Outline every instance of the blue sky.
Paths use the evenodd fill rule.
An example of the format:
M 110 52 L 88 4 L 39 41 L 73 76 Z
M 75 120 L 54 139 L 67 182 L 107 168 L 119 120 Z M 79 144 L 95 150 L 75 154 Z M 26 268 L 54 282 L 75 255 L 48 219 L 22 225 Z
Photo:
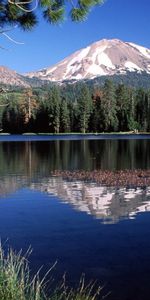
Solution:
M 68 20 L 66 20 L 62 25 L 50 25 L 43 20 L 40 20 L 39 24 L 35 29 L 30 32 L 25 32 L 15 28 L 9 35 L 19 41 L 24 42 L 24 45 L 17 45 L 7 40 L 4 36 L 0 36 L 0 45 L 8 50 L 4 50 L 0 49 L 0 64 L 8 67 L 21 73 L 38 70 L 42 68 L 50 66 L 58 62 L 75 51 L 85 47 L 98 40 L 105 38 L 111 39 L 112 38 L 117 38 L 129 42 L 133 42 L 146 47 L 150 49 L 150 0 L 144 0 L 140 1 L 134 0 L 106 0 L 103 6 L 94 8 L 85 22 L 79 23 L 74 23 Z

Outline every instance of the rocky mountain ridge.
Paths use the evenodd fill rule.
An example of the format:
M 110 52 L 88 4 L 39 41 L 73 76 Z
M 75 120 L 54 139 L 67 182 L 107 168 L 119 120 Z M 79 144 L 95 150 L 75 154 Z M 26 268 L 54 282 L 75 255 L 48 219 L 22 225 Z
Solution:
M 30 86 L 26 81 L 23 76 L 19 74 L 15 71 L 12 70 L 7 67 L 3 66 L 0 66 L 0 83 L 6 85 L 8 85 L 21 86 L 26 88 Z

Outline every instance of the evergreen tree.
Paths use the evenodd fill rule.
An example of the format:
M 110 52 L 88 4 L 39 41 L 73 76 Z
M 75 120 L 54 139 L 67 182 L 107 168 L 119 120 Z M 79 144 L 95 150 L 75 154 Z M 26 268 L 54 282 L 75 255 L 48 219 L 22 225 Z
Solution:
M 116 131 L 118 127 L 117 112 L 116 100 L 115 93 L 115 89 L 112 81 L 106 79 L 103 90 L 103 94 L 101 104 L 102 112 L 103 124 L 104 131 Z
M 128 104 L 127 117 L 128 130 L 135 131 L 139 130 L 139 125 L 136 119 L 136 99 L 135 90 L 130 88 L 127 89 L 129 102 Z
M 150 131 L 150 90 L 148 91 L 147 91 L 146 95 L 147 109 L 146 113 L 147 125 L 147 131 Z
M 123 84 L 119 84 L 116 90 L 116 99 L 117 111 L 118 125 L 119 131 L 127 131 L 128 129 L 128 120 L 129 104 L 130 98 L 129 100 L 129 95 L 128 88 Z
M 150 91 L 139 88 L 138 90 L 119 84 L 116 89 L 111 81 L 106 81 L 104 87 L 100 89 L 97 87 L 91 92 L 87 85 L 82 83 L 79 84 L 62 87 L 56 86 L 49 87 L 47 90 L 42 88 L 33 90 L 16 88 L 7 92 L 7 101 L 0 92 L 0 130 L 2 130 L 13 133 L 20 133 L 31 130 L 35 132 L 52 132 L 56 133 L 63 132 L 90 132 L 117 131 L 115 130 L 124 131 L 133 130 L 150 131 Z M 71 90 L 73 86 L 73 91 L 71 96 Z
M 37 24 L 37 18 L 38 10 L 41 10 L 44 18 L 51 24 L 62 22 L 64 20 L 64 16 L 68 13 L 68 5 L 62 0 L 57 0 L 53 1 L 47 0 L 30 0 L 32 1 L 27 0 L 21 1 L 23 0 L 0 0 L 0 25 L 2 29 L 7 26 L 18 25 L 22 28 L 27 30 L 32 28 L 33 26 Z M 104 0 L 78 0 L 72 2 L 71 8 L 69 12 L 69 16 L 70 16 L 72 21 L 83 21 L 86 17 L 90 11 L 90 9 L 98 4 L 102 4 Z
M 61 100 L 59 87 L 57 86 L 53 86 L 50 90 L 48 96 L 48 102 L 49 100 L 48 107 L 48 111 L 49 125 L 50 131 L 55 133 L 59 133 L 60 129 L 60 106 Z
M 60 126 L 61 130 L 59 131 L 64 132 L 70 132 L 70 119 L 68 106 L 67 102 L 65 98 L 64 97 L 61 101 L 60 108 Z
M 1 88 L 0 89 L 0 131 L 3 131 L 2 125 L 3 115 L 5 110 L 9 103 L 8 102 L 6 91 L 5 89 Z
M 146 131 L 147 129 L 147 117 L 146 119 L 147 113 L 147 108 L 148 104 L 147 102 L 146 93 L 143 88 L 139 88 L 141 89 L 138 89 L 136 97 L 136 103 L 137 101 L 136 110 L 136 119 L 139 125 L 139 128 L 142 130 Z
M 49 118 L 48 113 L 49 113 L 47 101 L 48 103 L 48 101 L 45 95 L 45 98 L 40 100 L 39 103 L 38 109 L 37 111 L 35 120 L 34 124 L 35 132 L 41 132 L 45 133 L 50 132 L 49 125 Z
M 5 108 L 3 115 L 2 126 L 5 132 L 16 133 L 21 133 L 24 131 L 24 127 L 23 116 L 20 110 L 18 102 L 18 99 L 16 99 L 15 95 L 12 96 L 8 98 L 9 105 Z
M 95 90 L 93 93 L 92 97 L 93 103 L 93 109 L 90 118 L 90 127 L 91 131 L 96 132 L 100 132 L 104 130 L 103 127 L 103 123 L 102 116 L 103 118 L 102 112 L 102 108 L 101 104 L 102 100 L 102 91 L 100 90 Z
M 87 131 L 89 123 L 90 115 L 92 108 L 92 101 L 90 93 L 88 88 L 85 84 L 81 84 L 80 92 L 77 100 L 78 118 L 78 122 L 79 130 L 80 132 L 85 133 Z

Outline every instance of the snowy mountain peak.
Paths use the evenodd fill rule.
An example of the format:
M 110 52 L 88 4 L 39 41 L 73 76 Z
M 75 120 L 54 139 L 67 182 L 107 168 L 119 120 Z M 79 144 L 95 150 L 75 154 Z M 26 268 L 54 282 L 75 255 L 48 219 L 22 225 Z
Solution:
M 77 51 L 55 65 L 51 67 L 46 68 L 39 71 L 27 74 L 28 78 L 37 77 L 44 80 L 57 81 L 70 80 L 91 79 L 95 77 L 104 75 L 125 74 L 129 71 L 132 72 L 137 72 L 141 73 L 143 71 L 150 73 L 150 49 L 137 45 L 133 43 L 124 42 L 118 39 L 110 39 L 112 40 L 103 39 L 92 44 L 87 47 Z

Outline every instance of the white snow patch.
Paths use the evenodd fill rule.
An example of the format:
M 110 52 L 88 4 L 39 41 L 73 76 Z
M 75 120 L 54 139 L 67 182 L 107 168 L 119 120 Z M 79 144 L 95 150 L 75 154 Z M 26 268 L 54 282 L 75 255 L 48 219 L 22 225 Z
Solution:
M 106 73 L 100 66 L 96 64 L 92 64 L 88 69 L 87 71 L 87 75 L 89 73 L 93 75 L 107 75 L 107 71 Z
M 63 80 L 64 79 L 68 78 L 68 76 L 73 78 L 77 78 L 78 75 L 76 76 L 71 75 L 75 72 L 76 72 L 81 68 L 81 64 L 75 64 L 74 66 L 68 65 L 67 68 L 65 75 L 63 76 Z M 81 75 L 81 77 L 80 80 L 82 77 Z
M 108 55 L 103 52 L 99 54 L 98 53 L 97 57 L 99 65 L 104 65 L 109 68 L 114 69 L 115 69 L 115 67 L 112 63 L 110 57 L 109 59 Z
M 86 48 L 81 50 L 80 53 L 76 56 L 76 60 L 79 61 L 80 61 L 85 57 L 88 55 L 90 48 L 90 46 L 86 47 Z
M 131 192 L 126 192 L 124 198 L 126 199 L 130 199 L 135 198 L 136 195 L 134 191 L 129 191 Z
M 70 76 L 70 78 L 79 80 L 82 79 L 82 75 L 80 74 L 75 75 L 77 76 Z
M 150 50 L 149 49 L 142 46 L 137 45 L 133 43 L 127 43 L 129 44 L 135 48 L 142 54 L 149 59 L 150 59 Z
M 90 46 L 89 46 L 84 49 L 81 50 L 81 52 L 80 50 L 78 54 L 76 53 L 75 57 L 72 58 L 67 65 L 66 73 L 65 74 L 65 78 L 66 78 L 68 73 L 73 72 L 75 71 L 75 67 L 72 71 L 72 68 L 75 66 L 72 66 L 73 64 L 81 62 L 84 57 L 86 57 L 90 49 Z
M 120 72 L 118 73 L 122 74 L 126 74 L 126 70 L 125 70 L 121 68 L 117 70 Z
M 90 49 L 90 47 L 86 47 L 88 48 L 82 49 L 81 51 L 77 51 L 79 52 L 74 54 L 76 54 L 69 62 L 67 67 L 68 67 L 76 62 L 81 62 L 82 59 L 86 57 Z
M 136 211 L 130 213 L 129 216 L 133 217 L 137 215 L 137 213 L 141 212 L 150 211 L 150 207 L 149 202 L 147 202 L 143 205 L 139 206 L 136 210 Z
M 132 62 L 131 61 L 127 61 L 125 64 L 125 67 L 129 69 L 130 71 L 134 71 L 135 69 L 140 71 L 144 70 L 142 69 L 138 66 Z
M 82 66 L 81 64 L 77 64 L 76 66 L 76 64 L 73 66 L 69 66 L 66 75 L 65 73 L 65 77 L 69 75 L 74 77 L 75 76 L 71 74 L 75 74 L 73 73 L 78 72 Z
M 77 71 L 80 67 L 79 65 L 79 68 L 77 64 L 77 66 L 70 66 L 77 62 L 79 62 L 85 57 L 86 57 L 90 49 L 90 46 L 89 46 L 84 49 L 82 49 L 82 50 L 75 53 L 76 54 L 72 59 L 71 57 L 69 63 L 67 58 L 62 61 L 55 66 L 56 67 L 48 68 L 46 73 L 45 75 L 41 74 L 44 76 L 46 76 L 60 67 L 66 64 L 67 64 L 66 74 L 65 74 L 64 78 L 65 80 L 66 76 L 70 71 L 73 72 Z
M 91 56 L 92 61 L 95 62 L 96 59 L 98 55 L 102 54 L 100 53 L 104 53 L 104 52 L 107 47 L 107 45 L 103 45 L 99 47 L 98 46 L 95 50 L 94 48 L 94 51 Z
M 142 189 L 139 188 L 133 192 L 137 195 L 138 195 L 143 193 Z
M 47 69 L 47 71 L 45 75 L 46 77 L 48 75 L 57 69 L 57 67 L 54 67 L 50 69 Z
M 99 187 L 95 186 L 91 187 L 91 186 L 87 188 L 87 191 L 92 194 L 92 197 L 96 197 L 103 193 L 104 193 L 105 189 L 104 187 Z
M 95 201 L 95 200 L 93 197 L 92 204 L 94 209 L 96 210 L 105 211 L 106 208 L 108 208 L 111 202 L 113 195 L 114 194 L 109 193 L 111 194 L 102 195 L 98 195 L 99 200 Z

